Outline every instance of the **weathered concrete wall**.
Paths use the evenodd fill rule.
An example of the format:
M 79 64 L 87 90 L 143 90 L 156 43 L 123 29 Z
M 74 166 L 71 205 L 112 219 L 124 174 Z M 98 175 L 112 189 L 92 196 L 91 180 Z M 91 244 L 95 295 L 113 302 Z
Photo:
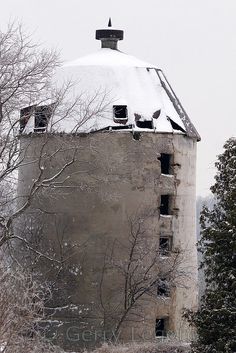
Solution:
M 21 146 L 25 152 L 26 165 L 20 169 L 18 193 L 20 197 L 27 194 L 29 187 L 41 173 L 39 183 L 55 173 L 76 154 L 74 163 L 67 167 L 55 183 L 44 182 L 45 187 L 38 192 L 32 201 L 28 216 L 33 219 L 30 233 L 37 233 L 33 240 L 42 251 L 50 258 L 55 258 L 54 262 L 34 254 L 34 269 L 41 269 L 43 276 L 51 283 L 53 294 L 51 304 L 54 323 L 59 323 L 58 328 L 59 341 L 68 349 L 99 342 L 98 336 L 91 339 L 91 333 L 110 329 L 109 308 L 114 310 L 115 304 L 120 302 L 122 297 L 122 280 L 117 270 L 102 277 L 105 253 L 114 246 L 121 262 L 126 260 L 128 240 L 130 233 L 130 217 L 145 218 L 145 235 L 155 243 L 161 234 L 173 236 L 173 249 L 178 247 L 184 250 L 184 259 L 180 262 L 183 272 L 189 272 L 189 278 L 183 281 L 182 276 L 171 291 L 171 297 L 164 300 L 147 297 L 139 309 L 141 320 L 133 320 L 124 324 L 124 329 L 119 338 L 126 340 L 154 338 L 156 318 L 168 317 L 168 329 L 184 339 L 190 332 L 181 317 L 183 307 L 194 307 L 197 302 L 197 266 L 195 228 L 195 195 L 196 141 L 182 135 L 142 133 L 140 140 L 133 139 L 132 134 L 125 132 L 99 132 L 84 136 L 58 135 L 51 136 L 41 135 L 21 137 Z M 161 174 L 159 157 L 161 153 L 173 154 L 173 176 L 168 176 Z M 162 194 L 172 195 L 172 216 L 159 216 L 160 198 Z M 104 315 L 102 300 L 106 302 L 107 313 Z M 41 153 L 43 157 L 39 164 L 37 157 Z M 80 335 L 86 329 L 86 337 Z M 162 258 L 163 267 L 167 260 Z M 144 331 L 145 337 L 141 338 Z

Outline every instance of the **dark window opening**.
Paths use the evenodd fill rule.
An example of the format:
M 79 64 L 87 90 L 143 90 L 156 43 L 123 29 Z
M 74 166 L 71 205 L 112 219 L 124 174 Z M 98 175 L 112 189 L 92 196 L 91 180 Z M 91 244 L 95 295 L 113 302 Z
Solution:
M 160 213 L 162 215 L 170 215 L 170 196 L 168 195 L 161 195 Z
M 138 128 L 153 129 L 153 126 L 152 121 L 136 121 L 136 125 Z
M 170 295 L 170 287 L 168 282 L 166 278 L 162 278 L 164 279 L 160 279 L 160 280 L 157 287 L 157 296 L 164 297 L 169 297 Z
M 156 337 L 159 337 L 166 336 L 166 319 L 160 318 L 161 319 L 156 319 L 156 324 L 155 331 Z
M 171 155 L 169 154 L 162 153 L 160 158 L 161 166 L 161 173 L 164 174 L 171 174 Z
M 31 115 L 33 114 L 35 106 L 30 106 L 25 108 L 24 108 L 20 110 L 20 132 L 24 132 L 23 131 L 25 128 L 29 120 Z
M 161 110 L 158 110 L 153 113 L 153 117 L 154 119 L 158 119 L 161 113 Z
M 168 255 L 170 250 L 171 250 L 171 241 L 170 237 L 164 236 L 160 236 L 159 243 L 159 251 L 161 255 Z
M 31 106 L 24 108 L 20 110 L 20 132 L 23 132 L 31 116 L 34 118 L 34 132 L 43 132 L 45 131 L 52 114 L 53 104 L 49 105 L 41 106 Z
M 127 106 L 125 105 L 114 105 L 113 108 L 114 121 L 118 123 L 126 123 L 128 119 L 128 115 Z
M 182 131 L 182 132 L 186 133 L 186 131 L 176 123 L 170 118 L 169 119 L 169 120 L 173 129 L 176 130 Z
M 133 132 L 133 139 L 138 141 L 139 139 L 140 141 L 141 136 L 140 132 L 134 131 Z
M 132 125 L 124 125 L 126 126 L 123 125 L 121 126 L 113 126 L 112 125 L 111 130 L 123 130 L 132 129 Z M 110 128 L 109 126 L 108 131 Z
M 136 122 L 140 120 L 141 118 L 142 120 L 142 116 L 140 114 L 136 113 L 134 113 L 135 119 Z
M 35 125 L 34 132 L 43 132 L 45 131 L 49 120 L 51 115 L 51 107 L 49 106 L 40 106 L 35 108 Z

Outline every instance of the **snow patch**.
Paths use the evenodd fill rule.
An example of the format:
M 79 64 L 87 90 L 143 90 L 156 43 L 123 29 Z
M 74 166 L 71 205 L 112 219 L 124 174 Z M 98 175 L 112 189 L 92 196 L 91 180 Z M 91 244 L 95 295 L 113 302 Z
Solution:
M 108 128 L 113 128 L 125 127 L 119 122 L 115 122 L 113 118 L 113 105 L 127 105 L 128 119 L 125 125 L 135 131 L 173 133 L 183 134 L 183 132 L 174 130 L 168 118 L 170 118 L 185 131 L 185 127 L 181 118 L 175 108 L 163 85 L 169 86 L 164 76 L 160 76 L 157 72 L 157 67 L 153 65 L 116 50 L 104 48 L 92 54 L 78 59 L 66 64 L 58 70 L 55 76 L 55 86 L 59 87 L 66 81 L 78 82 L 73 87 L 70 93 L 69 100 L 73 101 L 79 94 L 84 103 L 75 113 L 63 118 L 56 114 L 50 120 L 48 131 L 53 132 L 64 132 L 66 133 L 77 132 L 87 133 Z M 34 118 L 31 116 L 23 133 L 31 133 L 34 129 Z M 153 128 L 139 128 L 136 123 L 137 119 L 143 122 L 150 121 Z M 101 111 L 96 111 L 102 98 L 104 107 Z M 86 107 L 86 103 L 92 100 L 94 103 Z M 156 112 L 160 112 L 159 116 L 155 118 Z M 93 96 L 97 96 L 93 101 Z

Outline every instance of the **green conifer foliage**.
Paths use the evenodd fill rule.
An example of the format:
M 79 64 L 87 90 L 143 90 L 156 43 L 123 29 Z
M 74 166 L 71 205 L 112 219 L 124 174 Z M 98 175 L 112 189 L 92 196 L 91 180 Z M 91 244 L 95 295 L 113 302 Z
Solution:
M 206 289 L 201 302 L 199 310 L 195 313 L 185 313 L 192 324 L 196 326 L 198 336 L 197 341 L 193 344 L 192 351 L 199 353 L 232 353 L 236 352 L 236 138 L 231 138 L 224 144 L 224 152 L 219 156 L 216 163 L 217 173 L 215 177 L 215 184 L 210 188 L 215 198 L 215 203 L 212 209 L 204 207 L 201 213 L 200 221 L 201 225 L 201 239 L 199 242 L 199 250 L 203 255 L 203 260 L 201 266 L 204 270 L 206 283 Z

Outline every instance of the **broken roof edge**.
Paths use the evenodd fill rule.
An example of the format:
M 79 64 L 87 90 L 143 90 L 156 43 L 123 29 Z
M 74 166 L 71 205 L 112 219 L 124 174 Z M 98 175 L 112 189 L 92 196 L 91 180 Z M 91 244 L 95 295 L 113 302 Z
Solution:
M 165 91 L 174 107 L 179 116 L 183 123 L 186 129 L 186 134 L 188 137 L 196 139 L 198 142 L 202 140 L 200 135 L 191 121 L 187 113 L 184 108 L 179 99 L 176 95 L 173 89 L 164 73 L 161 69 L 155 69 L 155 70 L 159 78 L 162 87 Z M 160 76 L 162 75 L 163 77 Z
M 172 132 L 168 131 L 160 131 L 152 129 L 145 129 L 137 128 L 135 129 L 131 127 L 125 128 L 121 126 L 118 126 L 114 128 L 114 126 L 108 126 L 99 129 L 95 129 L 87 132 L 79 132 L 76 134 L 80 135 L 80 133 L 84 135 L 94 134 L 99 133 L 128 133 L 149 134 L 162 135 L 160 134 L 175 136 L 177 135 L 182 136 L 186 138 L 190 138 L 196 140 L 198 139 L 189 136 L 185 133 L 181 131 L 173 130 Z
M 134 129 L 130 128 L 124 129 L 115 129 L 111 126 L 107 126 L 97 130 L 85 131 L 68 132 L 62 131 L 53 131 L 37 132 L 33 131 L 29 133 L 30 132 L 19 132 L 18 137 L 21 138 L 31 138 L 32 136 L 37 137 L 45 137 L 45 135 L 48 137 L 58 136 L 62 137 L 63 136 L 81 136 L 83 137 L 100 133 L 129 133 L 134 134 L 132 133 L 145 134 L 164 135 L 177 136 L 181 136 L 185 138 L 189 138 L 193 139 L 193 138 L 180 131 L 171 131 L 173 132 L 165 131 L 159 131 L 148 129 Z

